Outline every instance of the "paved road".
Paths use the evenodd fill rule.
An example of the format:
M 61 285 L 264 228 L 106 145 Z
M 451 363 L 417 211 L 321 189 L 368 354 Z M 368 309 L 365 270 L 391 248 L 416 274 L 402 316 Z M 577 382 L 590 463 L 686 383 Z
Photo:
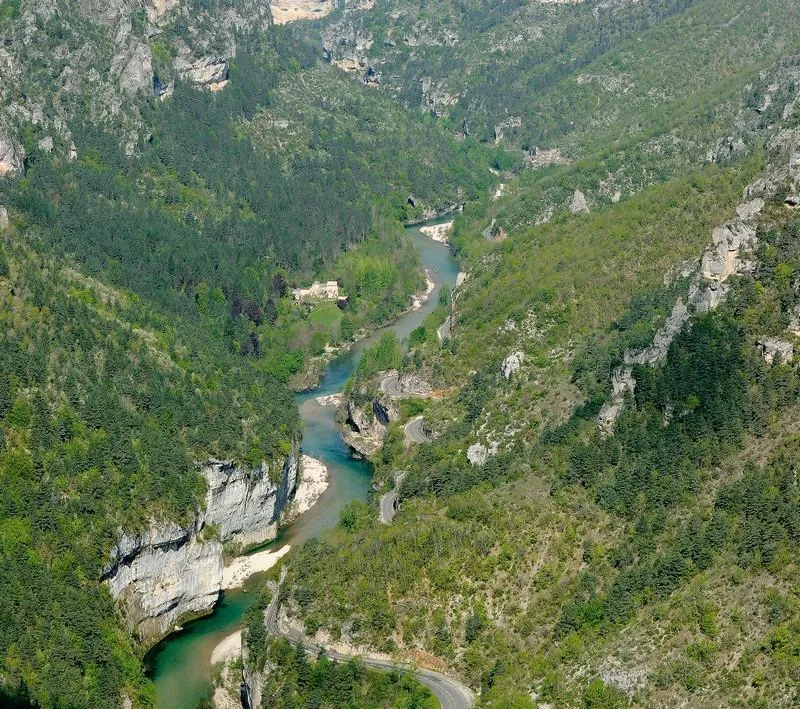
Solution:
M 421 416 L 417 416 L 406 423 L 404 427 L 404 432 L 406 437 L 410 442 L 415 443 L 422 444 L 430 442 L 431 438 L 426 433 L 424 429 L 424 418 Z
M 379 503 L 380 507 L 380 521 L 384 524 L 391 524 L 398 508 L 398 502 L 397 491 L 406 473 L 400 473 L 395 480 L 394 488 L 388 492 L 381 496 Z
M 380 498 L 380 521 L 384 524 L 391 524 L 397 510 L 397 491 L 395 487 Z
M 411 375 L 404 376 L 402 383 L 399 375 L 396 371 L 386 375 L 380 380 L 379 387 L 381 392 L 393 399 L 418 398 L 429 398 L 431 395 L 430 385 L 425 382 L 418 377 Z
M 414 670 L 417 680 L 429 688 L 436 697 L 443 709 L 471 709 L 476 701 L 471 690 L 459 682 L 441 673 L 411 666 L 405 667 L 384 659 L 358 655 L 359 660 L 366 666 L 381 671 L 390 671 L 396 669 Z M 294 642 L 300 641 L 309 654 L 316 656 L 322 652 L 330 659 L 342 662 L 348 661 L 352 656 L 337 652 L 309 642 L 293 633 L 285 633 L 280 630 L 277 620 L 279 592 L 276 592 L 265 614 L 265 622 L 268 633 L 274 636 L 283 636 Z M 285 568 L 281 577 L 281 584 L 285 576 Z

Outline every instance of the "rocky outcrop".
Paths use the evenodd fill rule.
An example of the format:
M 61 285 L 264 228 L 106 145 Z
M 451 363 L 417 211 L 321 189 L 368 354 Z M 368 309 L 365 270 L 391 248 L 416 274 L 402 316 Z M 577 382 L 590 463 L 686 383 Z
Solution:
M 182 78 L 200 86 L 207 87 L 213 91 L 222 89 L 227 83 L 228 77 L 228 66 L 227 61 L 224 57 L 206 56 L 191 63 L 184 57 L 177 58 L 175 62 L 175 69 Z
M 360 21 L 346 19 L 328 26 L 322 31 L 322 41 L 323 53 L 327 61 L 348 72 L 361 73 L 366 71 L 369 65 L 368 52 L 373 44 L 373 34 L 365 29 Z
M 467 454 L 468 461 L 474 466 L 482 466 L 491 457 L 497 455 L 499 447 L 497 442 L 492 442 L 487 445 L 485 445 L 479 442 L 476 442 L 468 447 Z
M 438 117 L 443 117 L 446 113 L 446 109 L 459 101 L 460 95 L 447 89 L 441 81 L 438 81 L 432 77 L 427 76 L 420 79 L 421 101 L 421 106 L 424 111 L 432 113 Z
M 776 362 L 786 364 L 791 363 L 794 358 L 794 346 L 791 342 L 775 337 L 765 337 L 758 340 L 756 344 L 763 357 L 765 362 L 770 365 Z
M 494 126 L 494 142 L 497 146 L 506 136 L 506 132 L 521 128 L 522 124 L 522 119 L 517 116 L 515 117 L 511 117 Z
M 389 424 L 399 418 L 399 410 L 391 403 L 374 398 L 361 405 L 356 404 L 353 400 L 349 400 L 347 406 L 347 422 L 349 429 L 344 431 L 343 438 L 348 445 L 362 455 L 368 457 L 376 453 L 385 439 Z
M 246 642 L 243 642 L 241 650 L 243 683 L 242 684 L 242 705 L 248 709 L 256 709 L 262 706 L 262 702 L 263 688 L 266 682 L 266 676 L 267 668 L 255 668 L 250 660 L 249 650 Z
M 569 211 L 573 214 L 584 214 L 590 212 L 589 204 L 583 192 L 579 190 L 575 190 L 569 206 Z
M 0 229 L 4 229 L 8 227 L 10 223 L 7 209 L 4 205 L 0 205 Z
M 521 351 L 515 351 L 508 355 L 501 364 L 501 374 L 507 381 L 511 378 L 513 374 L 517 373 L 520 369 L 524 361 L 524 353 Z
M 152 69 L 152 58 L 149 44 L 145 42 L 138 42 L 133 44 L 127 52 L 116 57 L 116 63 L 122 65 L 119 71 L 119 87 L 125 94 L 133 94 L 142 91 L 149 91 L 152 85 L 153 78 Z
M 296 443 L 290 455 L 274 469 L 265 463 L 252 470 L 224 461 L 211 460 L 200 466 L 208 485 L 204 507 L 186 524 L 153 521 L 145 531 L 137 533 L 122 532 L 102 576 L 119 605 L 129 631 L 146 647 L 151 646 L 174 629 L 182 619 L 207 613 L 215 606 L 222 586 L 224 565 L 223 544 L 250 546 L 270 540 L 276 536 L 278 524 L 294 493 L 297 481 L 299 451 Z
M 275 538 L 281 514 L 288 504 L 297 484 L 298 468 L 297 450 L 284 461 L 278 473 L 273 475 L 266 463 L 252 470 L 236 465 L 229 461 L 211 461 L 203 467 L 203 474 L 207 482 L 207 489 L 204 520 L 206 524 L 217 525 L 221 540 L 244 547 L 254 546 Z
M 337 4 L 332 0 L 282 0 L 273 1 L 269 3 L 273 19 L 274 24 L 278 25 L 299 20 L 305 20 L 318 19 L 331 13 Z
M 21 174 L 24 168 L 25 151 L 20 144 L 13 139 L 0 133 L 0 177 L 6 176 L 11 177 Z
M 730 136 L 719 141 L 714 149 L 709 151 L 707 158 L 708 162 L 723 163 L 730 162 L 748 151 L 743 138 Z
M 764 200 L 759 197 L 740 204 L 737 208 L 737 218 L 713 228 L 711 243 L 704 252 L 699 271 L 691 281 L 686 304 L 682 298 L 678 298 L 672 311 L 662 327 L 657 331 L 651 345 L 641 350 L 624 352 L 623 365 L 612 373 L 612 395 L 602 408 L 598 417 L 598 426 L 605 435 L 612 433 L 626 400 L 634 391 L 636 384 L 633 374 L 633 364 L 651 366 L 664 359 L 674 338 L 689 319 L 692 312 L 699 313 L 714 309 L 724 298 L 728 289 L 726 282 L 732 275 L 751 272 L 755 266 L 748 256 L 754 251 L 757 242 L 754 219 L 759 215 L 764 206 Z M 744 195 L 751 195 L 747 188 Z
M 729 276 L 746 269 L 746 263 L 740 259 L 740 252 L 751 249 L 755 243 L 755 229 L 753 225 L 740 218 L 715 228 L 712 234 L 712 245 L 703 255 L 701 266 L 701 276 L 713 282 L 720 283 L 726 281 Z M 753 212 L 748 205 L 743 205 L 740 209 L 744 212 L 749 214 Z
M 452 332 L 452 316 L 447 316 L 444 322 L 437 330 L 437 337 L 440 343 L 443 343 L 450 339 Z
M 144 532 L 132 535 L 123 533 L 112 553 L 111 563 L 105 570 L 103 577 L 121 610 L 129 632 L 148 648 L 173 630 L 176 624 L 184 618 L 203 614 L 211 610 L 218 599 L 224 566 L 222 544 L 219 540 L 204 541 L 201 537 L 202 519 L 196 519 L 184 526 L 173 523 L 154 523 Z
M 621 367 L 614 370 L 612 374 L 612 396 L 602 407 L 598 417 L 598 426 L 603 433 L 608 434 L 612 433 L 625 404 L 626 397 L 633 394 L 636 383 L 630 367 Z
M 395 369 L 377 374 L 377 392 L 374 391 L 375 385 L 374 381 L 361 386 L 355 395 L 351 393 L 346 405 L 346 427 L 342 434 L 345 441 L 349 446 L 361 454 L 368 457 L 377 452 L 385 439 L 389 425 L 401 417 L 397 401 L 408 398 L 427 398 L 433 394 L 431 384 L 416 373 L 398 373 Z
M 178 7 L 181 0 L 145 0 L 144 5 L 144 9 L 148 20 L 150 24 L 156 27 L 160 26 L 170 11 Z

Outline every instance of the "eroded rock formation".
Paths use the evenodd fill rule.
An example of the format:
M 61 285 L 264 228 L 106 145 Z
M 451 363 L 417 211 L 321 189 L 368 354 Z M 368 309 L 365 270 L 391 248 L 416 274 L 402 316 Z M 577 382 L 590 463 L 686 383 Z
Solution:
M 693 313 L 706 312 L 714 308 L 724 299 L 729 287 L 725 282 L 733 275 L 752 271 L 754 264 L 748 257 L 754 251 L 757 241 L 756 236 L 755 219 L 764 207 L 764 200 L 759 197 L 740 204 L 737 208 L 737 217 L 713 229 L 711 243 L 703 253 L 699 271 L 691 281 L 686 304 L 682 298 L 678 298 L 670 315 L 654 337 L 653 343 L 640 351 L 625 351 L 623 364 L 612 373 L 612 395 L 602 408 L 598 417 L 598 426 L 604 434 L 611 434 L 624 407 L 626 398 L 632 394 L 636 385 L 632 370 L 635 364 L 651 366 L 664 359 L 673 340 Z M 752 185 L 745 190 L 745 197 L 751 196 Z
M 0 133 L 0 177 L 7 176 L 11 177 L 20 174 L 23 170 L 24 166 L 25 152 L 21 145 L 11 138 Z
M 187 618 L 208 613 L 217 602 L 222 585 L 224 564 L 223 544 L 245 547 L 262 543 L 275 537 L 282 513 L 289 505 L 297 484 L 299 452 L 296 443 L 291 454 L 276 468 L 263 464 L 251 470 L 227 461 L 210 460 L 201 467 L 208 486 L 204 506 L 187 524 L 153 521 L 146 530 L 136 533 L 122 532 L 102 576 L 120 607 L 129 631 L 146 646 L 151 646 L 173 630 L 176 624 Z
M 400 418 L 400 411 L 397 402 L 408 397 L 426 398 L 432 395 L 432 387 L 428 382 L 416 373 L 399 373 L 395 370 L 379 373 L 377 392 L 369 393 L 375 386 L 371 383 L 366 383 L 356 395 L 351 394 L 346 403 L 346 428 L 343 433 L 343 438 L 347 444 L 362 455 L 371 456 L 379 449 L 385 439 L 389 425 Z

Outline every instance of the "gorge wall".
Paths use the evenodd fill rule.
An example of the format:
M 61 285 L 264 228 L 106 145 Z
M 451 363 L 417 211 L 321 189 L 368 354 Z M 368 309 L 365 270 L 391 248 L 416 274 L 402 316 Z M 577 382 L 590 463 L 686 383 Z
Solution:
M 267 542 L 276 536 L 279 522 L 296 489 L 299 463 L 299 442 L 295 442 L 291 452 L 279 466 L 261 465 L 250 470 L 228 461 L 211 460 L 203 464 L 201 471 L 207 482 L 205 505 L 186 525 L 170 522 L 152 522 L 146 531 L 132 534 L 122 532 L 103 576 L 124 617 L 129 632 L 148 648 L 168 634 L 184 619 L 205 614 L 213 608 L 220 594 L 224 565 L 223 546 L 229 544 L 243 548 Z

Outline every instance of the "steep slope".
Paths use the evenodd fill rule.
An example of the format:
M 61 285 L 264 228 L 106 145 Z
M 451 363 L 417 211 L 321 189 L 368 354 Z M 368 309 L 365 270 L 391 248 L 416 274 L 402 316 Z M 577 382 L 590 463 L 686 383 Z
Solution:
M 470 279 L 456 300 L 457 321 L 449 352 L 421 357 L 437 384 L 465 360 L 482 363 L 478 373 L 457 385 L 457 393 L 423 411 L 438 439 L 409 451 L 398 426 L 375 458 L 380 476 L 404 469 L 399 512 L 389 527 L 379 524 L 376 508 L 354 505 L 342 518 L 340 530 L 301 550 L 288 569 L 292 590 L 286 604 L 304 621 L 307 630 L 448 666 L 481 691 L 486 705 L 594 701 L 647 705 L 705 701 L 719 706 L 741 696 L 776 704 L 792 703 L 796 612 L 789 593 L 797 569 L 788 551 L 796 541 L 797 498 L 786 476 L 794 438 L 798 373 L 791 362 L 793 337 L 784 333 L 796 299 L 793 292 L 795 220 L 783 203 L 785 188 L 778 187 L 759 226 L 759 267 L 733 284 L 728 304 L 692 320 L 673 340 L 662 367 L 635 366 L 636 386 L 612 438 L 600 435 L 596 415 L 610 388 L 611 368 L 633 340 L 652 338 L 686 281 L 671 290 L 640 286 L 634 301 L 615 316 L 612 308 L 591 309 L 594 299 L 612 305 L 630 274 L 605 260 L 575 268 L 568 254 L 540 305 L 509 293 L 509 302 L 499 298 L 503 274 L 521 274 L 518 250 L 542 250 L 519 234 Z M 637 254 L 626 217 L 638 220 L 642 233 L 656 234 L 669 209 L 637 211 L 633 200 L 609 213 L 626 248 Z M 488 338 L 526 354 L 507 382 L 498 359 L 481 359 Z M 730 219 L 737 192 L 695 177 L 693 188 L 729 207 L 719 217 Z M 692 203 L 685 191 L 671 204 L 680 223 Z M 588 222 L 579 232 L 569 220 L 561 233 L 603 235 Z M 709 243 L 712 224 L 685 226 Z M 770 338 L 783 347 L 784 356 L 768 354 Z M 615 253 L 598 237 L 595 253 Z M 571 281 L 578 272 L 592 278 L 578 287 Z M 501 311 L 508 318 L 486 321 L 486 313 Z M 472 452 L 476 441 L 484 445 L 482 457 Z
M 406 307 L 423 282 L 418 260 L 403 235 L 403 221 L 478 196 L 492 181 L 484 151 L 475 142 L 459 143 L 444 132 L 329 71 L 311 45 L 290 41 L 272 25 L 267 3 L 9 2 L 0 9 L 0 227 L 2 233 L 3 347 L 0 467 L 5 493 L 0 517 L 4 606 L 0 616 L 0 703 L 29 701 L 44 706 L 148 706 L 154 697 L 140 665 L 141 653 L 186 618 L 209 612 L 219 596 L 224 555 L 273 538 L 296 483 L 300 420 L 288 387 L 313 385 L 313 370 L 333 345 L 349 344 L 360 329 L 374 327 Z M 328 302 L 293 303 L 291 289 L 316 279 L 335 280 L 342 298 Z M 282 143 L 284 116 L 300 116 L 301 137 Z
M 617 144 L 600 134 L 595 159 L 523 175 L 498 199 L 467 206 L 451 235 L 468 273 L 449 305 L 411 336 L 401 372 L 424 377 L 443 398 L 407 406 L 372 460 L 387 486 L 399 478 L 399 511 L 389 526 L 379 523 L 377 506 L 355 504 L 342 515 L 340 528 L 288 559 L 291 589 L 284 606 L 313 635 L 389 652 L 461 674 L 487 706 L 572 705 L 728 705 L 741 700 L 772 705 L 796 704 L 797 606 L 791 595 L 798 571 L 789 551 L 797 541 L 798 500 L 788 470 L 796 435 L 796 233 L 798 124 L 796 60 L 788 56 L 756 77 L 730 75 L 723 92 L 715 71 L 702 76 L 694 97 L 710 111 L 683 119 L 656 100 L 647 108 L 635 97 L 616 96 L 626 155 L 648 177 L 618 201 L 596 187 L 615 165 Z M 651 122 L 685 137 L 691 150 L 672 163 L 631 127 Z M 669 54 L 677 65 L 690 58 L 681 43 L 693 35 L 712 56 L 726 56 L 727 40 L 705 28 L 681 37 Z M 674 22 L 668 18 L 644 34 L 640 54 L 627 57 L 641 77 L 670 62 L 643 44 Z M 771 19 L 780 2 L 758 10 L 766 26 L 747 40 L 756 44 L 785 29 L 791 48 L 798 38 Z M 420 414 L 433 442 L 417 444 L 404 440 L 403 424 Z M 601 407 L 617 401 L 616 425 L 599 428 Z M 694 14 L 722 9 L 712 2 L 693 4 Z
M 515 219 L 540 220 L 568 203 L 578 182 L 592 204 L 607 203 L 711 160 L 723 160 L 746 149 L 747 134 L 738 114 L 742 100 L 762 115 L 762 125 L 776 122 L 775 89 L 759 82 L 759 73 L 797 52 L 797 6 L 789 1 L 742 2 L 668 0 L 556 3 L 453 3 L 443 0 L 424 5 L 377 3 L 369 9 L 349 4 L 320 23 L 322 28 L 296 28 L 305 35 L 316 33 L 330 61 L 375 84 L 413 109 L 432 113 L 456 134 L 476 137 L 519 154 L 533 170 L 523 177 L 530 200 Z M 540 175 L 541 168 L 578 162 L 580 175 L 565 193 L 558 184 L 562 169 Z M 514 164 L 501 154 L 496 167 L 506 170 Z
M 239 461 L 246 468 L 265 460 L 277 468 L 272 486 L 287 485 L 281 505 L 294 487 L 294 474 L 280 472 L 298 437 L 298 420 L 288 393 L 276 379 L 251 377 L 247 363 L 209 345 L 199 352 L 165 319 L 134 296 L 84 276 L 76 267 L 32 251 L 13 227 L 5 230 L 2 249 L 2 377 L 0 383 L 3 452 L 0 473 L 4 492 L 1 513 L 3 610 L 0 614 L 1 694 L 6 702 L 16 692 L 43 706 L 114 706 L 124 692 L 139 703 L 150 696 L 131 641 L 120 629 L 111 597 L 100 580 L 108 577 L 113 595 L 120 595 L 132 580 L 119 572 L 135 560 L 137 533 L 155 527 L 189 527 L 197 553 L 222 572 L 222 542 L 234 541 L 238 532 L 275 534 L 269 516 L 280 514 L 280 506 L 259 505 L 260 516 L 230 525 L 230 504 L 210 483 L 218 463 L 213 463 L 204 480 L 196 465 L 213 457 Z M 135 633 L 133 639 L 148 643 L 164 634 L 182 615 L 208 611 L 219 593 L 220 578 L 206 578 L 194 567 L 186 578 L 168 579 L 177 569 L 169 553 L 150 572 L 171 615 L 152 607 L 152 597 L 142 600 L 156 629 Z M 193 604 L 183 584 L 208 584 Z M 172 554 L 178 555 L 179 538 L 170 540 Z M 129 606 L 126 619 L 138 624 Z

